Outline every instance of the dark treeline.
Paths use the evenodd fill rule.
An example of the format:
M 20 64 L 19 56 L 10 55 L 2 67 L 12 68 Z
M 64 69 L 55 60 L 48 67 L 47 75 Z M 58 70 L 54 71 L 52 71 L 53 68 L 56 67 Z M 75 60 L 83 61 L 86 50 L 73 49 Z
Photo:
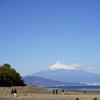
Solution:
M 18 72 L 16 72 L 16 70 L 12 68 L 11 67 L 9 64 L 3 64 L 5 65 L 1 65 L 0 68 L 0 86 L 25 86 L 25 84 L 23 80 L 22 79 L 22 78 Z

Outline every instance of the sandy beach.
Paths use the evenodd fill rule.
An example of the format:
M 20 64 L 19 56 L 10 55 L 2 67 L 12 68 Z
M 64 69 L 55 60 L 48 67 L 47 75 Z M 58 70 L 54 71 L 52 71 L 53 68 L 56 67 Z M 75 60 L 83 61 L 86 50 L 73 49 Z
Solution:
M 28 86 L 14 87 L 4 87 L 3 90 L 1 86 L 0 89 L 0 100 L 75 100 L 75 98 L 79 98 L 79 100 L 93 100 L 94 96 L 95 97 L 98 99 L 96 100 L 100 100 L 100 89 L 64 89 L 64 95 L 62 95 L 62 89 L 57 89 L 58 93 L 59 94 L 53 94 L 53 90 L 57 90 L 52 88 L 39 87 L 31 86 L 32 85 Z M 17 95 L 15 98 L 12 93 L 11 95 L 11 90 L 14 89 L 18 90 L 17 91 Z M 86 93 L 83 92 L 86 90 Z

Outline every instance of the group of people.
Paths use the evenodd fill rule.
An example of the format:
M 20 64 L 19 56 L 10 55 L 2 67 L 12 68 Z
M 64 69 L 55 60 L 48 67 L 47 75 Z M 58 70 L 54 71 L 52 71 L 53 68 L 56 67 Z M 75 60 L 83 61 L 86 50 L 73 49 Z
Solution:
M 53 90 L 53 95 L 56 95 L 54 94 L 58 95 L 58 90 Z M 61 94 L 64 95 L 64 91 L 63 89 Z
M 16 89 L 12 89 L 11 92 L 11 94 L 15 95 L 13 96 L 16 97 L 17 95 L 17 90 Z
M 58 94 L 58 90 L 53 90 L 53 95 L 57 94 L 56 95 Z M 64 95 L 64 90 L 62 90 L 61 94 Z M 93 100 L 97 100 L 97 97 L 94 97 Z M 75 98 L 75 100 L 79 100 L 79 98 Z M 86 90 L 84 90 L 84 93 L 86 93 Z
M 57 94 L 56 95 L 58 94 L 58 90 L 53 90 L 53 95 Z

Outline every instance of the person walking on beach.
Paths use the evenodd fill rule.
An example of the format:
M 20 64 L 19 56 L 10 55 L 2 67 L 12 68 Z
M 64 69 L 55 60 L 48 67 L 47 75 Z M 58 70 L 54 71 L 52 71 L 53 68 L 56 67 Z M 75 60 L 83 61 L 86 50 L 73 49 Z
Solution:
M 53 96 L 55 94 L 55 90 L 53 90 Z
M 14 97 L 18 96 L 17 95 L 17 90 L 16 89 L 12 92 L 14 93 Z
M 64 90 L 62 90 L 62 95 L 64 95 Z
M 86 90 L 84 90 L 84 93 L 86 93 Z
M 56 90 L 56 95 L 58 95 L 58 90 Z
M 14 94 L 14 90 L 12 88 L 11 93 L 12 94 Z

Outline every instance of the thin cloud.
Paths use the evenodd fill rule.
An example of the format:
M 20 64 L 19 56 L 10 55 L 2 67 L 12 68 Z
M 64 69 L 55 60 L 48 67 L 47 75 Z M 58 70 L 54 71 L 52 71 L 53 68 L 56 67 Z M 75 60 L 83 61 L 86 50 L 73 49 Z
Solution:
M 93 67 L 88 67 L 88 70 L 92 70 L 96 68 Z

